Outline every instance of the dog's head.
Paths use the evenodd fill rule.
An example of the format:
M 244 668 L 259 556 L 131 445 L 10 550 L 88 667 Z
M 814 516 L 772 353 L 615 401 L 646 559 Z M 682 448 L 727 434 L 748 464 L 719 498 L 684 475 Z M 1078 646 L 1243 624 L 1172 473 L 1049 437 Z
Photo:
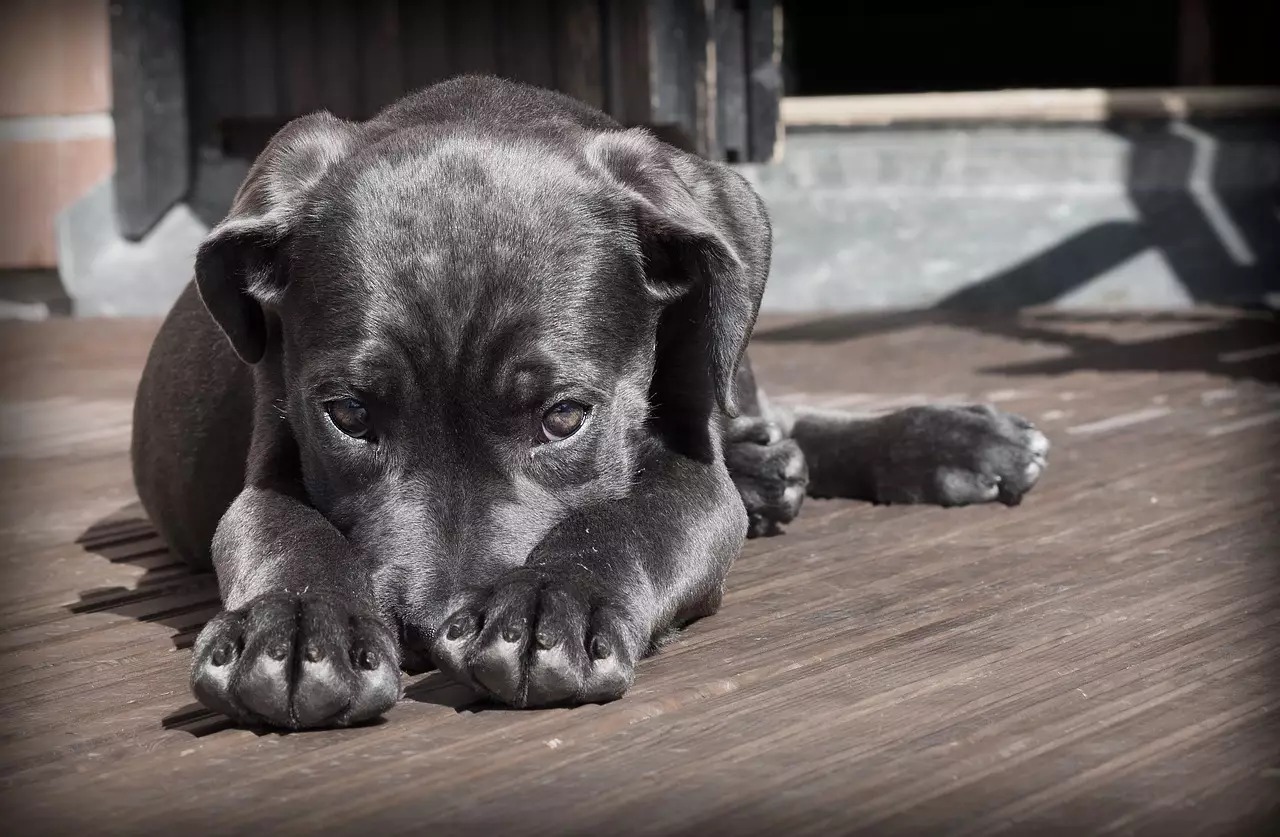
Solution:
M 227 219 L 213 230 L 197 255 L 197 286 L 206 306 L 244 362 L 259 365 L 259 390 L 276 398 L 298 449 L 303 487 L 310 501 L 372 562 L 380 603 L 403 620 L 432 627 L 445 613 L 429 613 L 434 591 L 522 562 L 535 544 L 572 509 L 626 495 L 647 445 L 664 444 L 718 464 L 720 414 L 733 411 L 734 376 L 756 317 L 769 261 L 769 224 L 756 194 L 737 174 L 662 144 L 643 131 L 592 132 L 563 126 L 524 134 L 374 122 L 356 124 L 321 114 L 296 120 L 279 133 L 252 168 Z

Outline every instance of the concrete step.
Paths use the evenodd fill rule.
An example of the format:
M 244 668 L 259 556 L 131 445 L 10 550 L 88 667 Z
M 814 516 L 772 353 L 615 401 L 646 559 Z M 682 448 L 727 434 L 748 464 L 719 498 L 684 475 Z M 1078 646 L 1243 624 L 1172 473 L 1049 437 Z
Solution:
M 741 167 L 769 205 L 774 227 L 774 263 L 764 308 L 771 311 L 887 309 L 920 307 L 1011 308 L 1034 304 L 1067 307 L 1178 307 L 1197 302 L 1267 304 L 1280 289 L 1280 134 L 1273 123 L 1235 121 L 1210 123 L 1133 123 L 1126 125 L 993 126 L 791 130 L 780 163 Z

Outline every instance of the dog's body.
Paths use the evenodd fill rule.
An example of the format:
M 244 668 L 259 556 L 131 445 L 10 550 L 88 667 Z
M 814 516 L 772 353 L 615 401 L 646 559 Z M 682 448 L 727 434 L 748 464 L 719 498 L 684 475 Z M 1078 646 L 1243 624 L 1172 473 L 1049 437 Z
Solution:
M 160 330 L 140 386 L 135 414 L 134 473 L 143 504 L 169 544 L 196 567 L 216 569 L 226 610 L 207 625 L 196 644 L 192 684 L 201 701 L 241 720 L 291 727 L 342 725 L 379 715 L 399 697 L 398 664 L 435 665 L 493 699 L 520 706 L 608 700 L 627 690 L 636 661 L 670 630 L 716 610 L 727 570 L 747 534 L 766 534 L 795 517 L 805 492 L 883 502 L 1017 502 L 1038 478 L 1048 442 L 1023 420 L 983 407 L 914 409 L 878 418 L 769 411 L 744 358 L 769 266 L 770 230 L 763 206 L 748 184 L 728 168 L 685 154 L 565 97 L 495 79 L 468 77 L 436 85 L 357 125 L 322 114 L 295 120 L 277 136 L 252 169 L 230 213 L 201 247 L 195 279 Z

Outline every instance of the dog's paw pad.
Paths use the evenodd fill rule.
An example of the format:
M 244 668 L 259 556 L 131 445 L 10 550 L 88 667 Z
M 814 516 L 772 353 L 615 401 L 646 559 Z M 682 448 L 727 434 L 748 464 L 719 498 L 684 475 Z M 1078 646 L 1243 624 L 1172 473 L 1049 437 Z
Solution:
M 635 657 L 629 637 L 638 632 L 629 628 L 619 612 L 593 594 L 593 585 L 577 577 L 573 570 L 529 566 L 511 572 L 489 589 L 469 592 L 437 632 L 433 656 L 441 670 L 492 699 L 518 708 L 608 701 L 621 696 L 631 684 Z
M 348 613 L 346 605 L 334 598 L 315 595 L 271 594 L 254 600 L 243 611 L 219 613 L 204 629 L 196 641 L 191 684 L 198 699 L 208 707 L 246 723 L 297 729 L 347 725 L 375 717 L 386 711 L 400 696 L 400 681 L 395 639 L 376 618 Z

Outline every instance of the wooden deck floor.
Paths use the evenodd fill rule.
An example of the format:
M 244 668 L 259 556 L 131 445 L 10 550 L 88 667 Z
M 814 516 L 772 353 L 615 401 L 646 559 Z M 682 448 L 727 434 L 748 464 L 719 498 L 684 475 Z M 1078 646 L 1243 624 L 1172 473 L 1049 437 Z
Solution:
M 1280 721 L 1276 660 L 1279 650 L 1280 338 L 1273 321 L 1205 311 L 1155 317 L 1028 315 L 1018 319 L 954 321 L 919 316 L 763 323 L 753 350 L 759 376 L 782 398 L 867 409 L 930 400 L 989 400 L 1033 418 L 1054 440 L 1049 474 L 1023 506 L 945 510 L 813 501 L 785 536 L 751 543 L 731 574 L 723 610 L 644 665 L 632 694 L 613 705 L 549 711 L 473 711 L 464 692 L 432 673 L 415 680 L 383 724 L 344 731 L 280 735 L 234 729 L 193 704 L 186 688 L 190 641 L 217 606 L 212 580 L 186 574 L 139 517 L 126 461 L 132 392 L 154 323 L 91 322 L 3 325 L 0 461 L 0 783 L 8 833 L 200 833 L 713 835 L 1077 833 L 1229 834 L 1259 831 L 1280 809 Z

